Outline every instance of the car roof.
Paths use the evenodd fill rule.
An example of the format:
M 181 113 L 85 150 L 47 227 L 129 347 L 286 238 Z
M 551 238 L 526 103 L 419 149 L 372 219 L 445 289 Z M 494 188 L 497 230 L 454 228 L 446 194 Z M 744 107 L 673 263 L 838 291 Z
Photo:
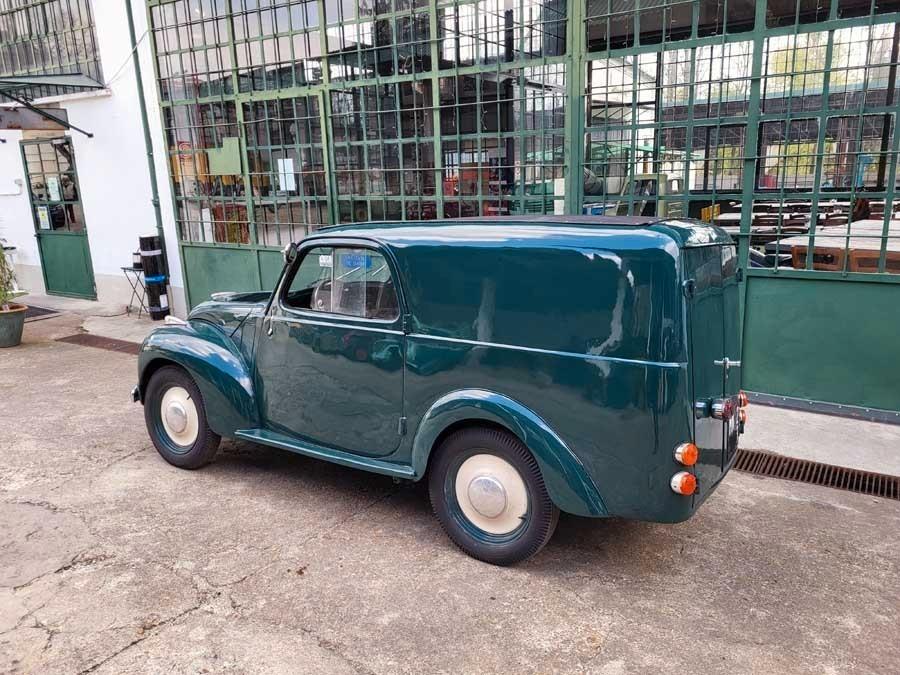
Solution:
M 639 216 L 540 215 L 536 216 L 500 216 L 457 218 L 426 221 L 385 221 L 337 225 L 323 228 L 310 235 L 310 239 L 331 237 L 364 238 L 395 246 L 421 245 L 501 245 L 515 241 L 519 246 L 530 242 L 544 246 L 597 246 L 599 237 L 610 245 L 627 245 L 633 247 L 664 247 L 673 240 L 680 246 L 697 246 L 733 243 L 727 233 L 718 228 L 698 221 Z M 610 238 L 620 240 L 613 243 Z

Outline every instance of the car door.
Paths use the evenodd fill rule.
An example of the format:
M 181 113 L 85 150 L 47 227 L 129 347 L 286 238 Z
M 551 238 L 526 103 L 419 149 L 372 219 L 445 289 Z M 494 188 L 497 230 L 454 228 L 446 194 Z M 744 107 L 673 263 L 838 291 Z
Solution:
M 708 405 L 707 414 L 695 416 L 695 442 L 700 450 L 700 457 L 695 468 L 700 490 L 705 492 L 718 482 L 733 460 L 737 447 L 739 420 L 737 401 L 740 378 L 740 362 L 738 332 L 738 287 L 736 257 L 733 246 L 707 246 L 684 249 L 686 274 L 693 279 L 693 287 L 688 306 L 691 358 L 691 366 L 694 400 Z M 722 417 L 711 414 L 713 404 L 723 404 L 731 402 Z
M 403 405 L 403 366 L 405 339 L 402 328 L 400 296 L 395 275 L 385 254 L 369 243 L 310 243 L 302 248 L 273 301 L 257 346 L 255 378 L 264 427 L 332 448 L 373 456 L 388 455 L 399 446 Z

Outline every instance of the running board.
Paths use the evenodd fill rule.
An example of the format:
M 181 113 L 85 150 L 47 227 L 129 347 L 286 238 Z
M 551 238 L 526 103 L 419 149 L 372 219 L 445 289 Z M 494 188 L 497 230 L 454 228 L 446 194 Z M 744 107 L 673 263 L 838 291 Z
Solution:
M 308 442 L 302 442 L 292 437 L 265 429 L 247 429 L 235 431 L 236 438 L 274 447 L 353 468 L 360 469 L 394 477 L 415 480 L 416 478 L 413 467 L 360 456 Z

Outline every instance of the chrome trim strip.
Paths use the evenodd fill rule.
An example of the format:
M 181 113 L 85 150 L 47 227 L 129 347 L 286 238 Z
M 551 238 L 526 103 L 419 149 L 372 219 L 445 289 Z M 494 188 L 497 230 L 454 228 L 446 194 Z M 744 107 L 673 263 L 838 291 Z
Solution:
M 507 349 L 547 355 L 570 357 L 584 359 L 653 367 L 683 369 L 687 367 L 687 362 L 657 362 L 599 355 L 583 354 L 516 345 L 480 341 L 438 336 L 416 333 L 411 333 L 407 337 L 442 342 L 449 342 L 457 344 L 464 344 L 474 346 Z
M 306 324 L 345 329 L 350 329 L 394 335 L 400 336 L 404 335 L 403 331 L 381 328 L 374 326 L 364 325 L 352 323 L 344 324 L 313 319 L 309 319 L 292 316 L 275 315 L 270 318 L 274 321 L 278 321 L 286 323 Z

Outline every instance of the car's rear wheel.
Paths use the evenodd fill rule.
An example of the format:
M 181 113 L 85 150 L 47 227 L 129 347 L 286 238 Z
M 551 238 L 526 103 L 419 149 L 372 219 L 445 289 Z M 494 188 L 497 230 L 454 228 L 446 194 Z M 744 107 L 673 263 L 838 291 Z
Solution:
M 430 469 L 429 490 L 433 509 L 444 530 L 455 544 L 472 557 L 496 565 L 510 565 L 529 558 L 542 549 L 552 536 L 560 513 L 549 497 L 537 463 L 527 448 L 515 436 L 499 430 L 484 428 L 467 428 L 451 434 L 437 450 Z
M 144 400 L 145 421 L 153 444 L 166 461 L 181 468 L 192 469 L 198 468 L 212 461 L 218 449 L 220 437 L 209 428 L 201 392 L 194 381 L 187 372 L 177 366 L 166 366 L 153 373 L 147 385 Z

